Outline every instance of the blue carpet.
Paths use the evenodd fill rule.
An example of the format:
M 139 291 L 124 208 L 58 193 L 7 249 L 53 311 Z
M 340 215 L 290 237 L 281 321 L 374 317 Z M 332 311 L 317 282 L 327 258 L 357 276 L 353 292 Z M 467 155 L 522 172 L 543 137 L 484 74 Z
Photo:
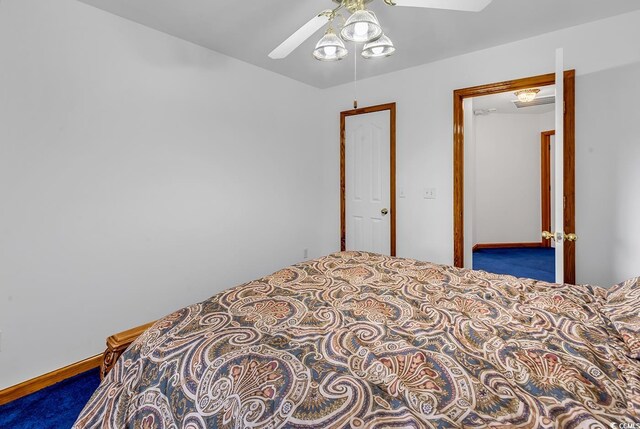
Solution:
M 68 379 L 7 404 L 0 406 L 0 428 L 23 429 L 70 429 L 84 406 L 98 386 L 100 381 L 99 374 L 99 369 L 96 368 Z
M 473 268 L 477 270 L 482 270 L 493 273 L 500 274 L 508 274 L 518 277 L 522 277 L 551 282 L 555 281 L 555 248 L 503 248 L 501 249 L 480 249 L 473 252 Z

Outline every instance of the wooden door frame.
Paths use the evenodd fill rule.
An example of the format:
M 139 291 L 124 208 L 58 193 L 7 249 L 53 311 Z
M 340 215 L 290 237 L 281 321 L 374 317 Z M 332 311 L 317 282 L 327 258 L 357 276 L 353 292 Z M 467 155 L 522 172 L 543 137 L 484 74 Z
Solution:
M 555 136 L 555 130 L 551 130 L 541 132 L 541 231 L 551 231 L 551 194 L 550 189 L 551 183 L 550 150 L 551 136 Z M 551 247 L 551 241 L 543 238 L 542 237 L 541 242 L 542 247 Z
M 453 135 L 453 167 L 454 171 L 453 190 L 454 195 L 453 212 L 454 266 L 459 267 L 464 267 L 464 116 L 463 105 L 464 99 L 507 92 L 536 87 L 555 85 L 555 73 L 536 76 L 455 90 L 453 94 L 453 120 L 454 124 Z M 565 231 L 575 232 L 575 70 L 569 70 L 564 72 L 564 173 L 564 215 Z M 575 242 L 564 241 L 564 249 L 565 283 L 575 283 Z
M 344 111 L 340 112 L 340 218 L 341 250 L 346 251 L 346 203 L 345 199 L 346 193 L 346 166 L 345 162 L 346 156 L 345 143 L 346 135 L 345 131 L 346 117 L 377 112 L 388 110 L 390 113 L 390 217 L 390 256 L 396 256 L 396 166 L 395 158 L 396 140 L 396 102 L 390 103 Z

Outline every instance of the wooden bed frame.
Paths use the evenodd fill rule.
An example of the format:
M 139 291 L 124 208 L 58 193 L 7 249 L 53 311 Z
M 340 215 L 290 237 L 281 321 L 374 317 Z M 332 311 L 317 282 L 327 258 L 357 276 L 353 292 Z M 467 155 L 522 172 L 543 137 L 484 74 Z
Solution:
M 122 353 L 128 348 L 131 343 L 145 331 L 152 326 L 156 322 L 151 322 L 144 325 L 140 326 L 109 336 L 106 341 L 106 345 L 107 347 L 103 355 L 100 371 L 100 376 L 102 380 L 113 367 Z

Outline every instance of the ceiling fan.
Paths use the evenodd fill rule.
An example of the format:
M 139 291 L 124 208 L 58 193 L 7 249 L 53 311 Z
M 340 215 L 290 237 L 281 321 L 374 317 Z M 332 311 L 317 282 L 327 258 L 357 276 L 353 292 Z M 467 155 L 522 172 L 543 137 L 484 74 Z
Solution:
M 365 43 L 362 53 L 362 57 L 369 58 L 384 57 L 390 55 L 395 49 L 392 42 L 383 32 L 376 15 L 371 11 L 366 9 L 366 5 L 374 0 L 331 0 L 338 5 L 333 9 L 324 10 L 310 20 L 272 51 L 268 56 L 272 59 L 284 59 L 299 46 L 317 31 L 328 23 L 330 24 L 324 36 L 317 44 L 313 54 L 316 59 L 323 61 L 335 61 L 344 58 L 347 53 L 343 40 L 359 43 Z M 453 10 L 460 11 L 479 12 L 489 5 L 493 0 L 383 0 L 388 6 L 401 6 Z M 351 14 L 342 26 L 339 35 L 334 32 L 331 24 L 343 8 Z

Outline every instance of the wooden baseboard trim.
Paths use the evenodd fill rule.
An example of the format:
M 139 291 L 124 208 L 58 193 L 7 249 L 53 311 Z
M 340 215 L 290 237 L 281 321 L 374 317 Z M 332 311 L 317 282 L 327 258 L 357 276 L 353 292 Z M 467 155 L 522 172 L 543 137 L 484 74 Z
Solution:
M 488 243 L 482 244 L 480 243 L 473 246 L 473 250 L 486 249 L 512 248 L 535 248 L 544 247 L 544 244 L 540 242 L 533 242 L 529 243 Z
M 10 402 L 35 392 L 69 378 L 87 371 L 91 369 L 100 367 L 103 357 L 100 353 L 99 355 L 94 356 L 48 373 L 26 381 L 14 386 L 9 387 L 0 391 L 0 406 Z

